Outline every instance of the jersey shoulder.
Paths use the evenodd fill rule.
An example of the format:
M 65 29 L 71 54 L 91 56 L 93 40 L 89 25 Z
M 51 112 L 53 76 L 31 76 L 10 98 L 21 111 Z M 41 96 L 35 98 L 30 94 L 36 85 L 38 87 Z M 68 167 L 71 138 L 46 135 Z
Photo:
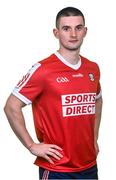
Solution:
M 45 72 L 48 72 L 46 70 L 46 66 L 52 63 L 53 58 L 54 60 L 54 56 L 52 53 L 52 55 L 48 57 L 45 59 L 39 61 L 32 65 L 32 66 L 28 71 L 26 75 L 24 76 L 23 77 L 24 80 L 30 79 L 30 77 L 33 77 L 33 81 L 35 79 L 38 79 L 39 76 L 39 78 L 42 77 L 40 78 L 44 77 Z
M 83 63 L 86 67 L 87 68 L 99 71 L 99 67 L 97 63 L 93 61 L 92 61 L 87 58 L 83 56 L 80 56 L 82 60 Z
M 50 73 L 52 72 L 59 67 L 59 63 L 61 63 L 57 60 L 59 59 L 54 55 L 56 54 L 53 54 L 48 57 L 38 62 L 40 64 L 40 68 L 38 70 L 40 73 L 46 76 Z
M 38 63 L 39 63 L 43 66 L 49 65 L 47 66 L 54 64 L 55 61 L 56 63 L 57 57 L 53 54 L 48 57 L 44 59 L 39 61 Z

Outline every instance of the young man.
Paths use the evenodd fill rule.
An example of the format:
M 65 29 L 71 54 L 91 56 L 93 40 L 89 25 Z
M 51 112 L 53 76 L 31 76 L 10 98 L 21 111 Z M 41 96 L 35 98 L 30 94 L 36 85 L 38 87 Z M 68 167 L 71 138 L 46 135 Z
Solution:
M 88 60 L 80 55 L 80 48 L 87 33 L 87 29 L 85 26 L 85 20 L 81 11 L 72 7 L 63 8 L 57 15 L 56 20 L 56 27 L 53 31 L 55 36 L 59 41 L 59 50 L 47 58 L 35 64 L 17 85 L 8 99 L 5 106 L 5 112 L 13 130 L 20 140 L 29 151 L 37 157 L 35 164 L 40 167 L 40 179 L 98 179 L 96 160 L 99 149 L 97 142 L 100 122 L 101 117 L 102 101 L 100 83 L 100 75 L 99 68 L 97 64 Z M 28 104 L 32 104 L 35 128 L 38 139 L 40 143 L 35 143 L 31 136 L 26 128 L 24 117 L 21 109 Z

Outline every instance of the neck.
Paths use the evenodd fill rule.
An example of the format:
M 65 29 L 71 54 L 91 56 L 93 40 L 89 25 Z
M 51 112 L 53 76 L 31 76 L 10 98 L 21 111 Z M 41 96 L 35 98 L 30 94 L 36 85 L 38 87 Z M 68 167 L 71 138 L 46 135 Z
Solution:
M 77 64 L 80 58 L 79 55 L 79 50 L 77 51 L 72 51 L 66 50 L 68 51 L 59 49 L 58 51 L 63 57 L 66 61 L 74 65 Z

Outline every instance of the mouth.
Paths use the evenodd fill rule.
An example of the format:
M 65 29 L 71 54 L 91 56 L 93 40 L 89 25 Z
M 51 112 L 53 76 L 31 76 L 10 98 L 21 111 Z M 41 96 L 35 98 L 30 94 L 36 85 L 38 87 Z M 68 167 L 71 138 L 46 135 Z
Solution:
M 78 42 L 78 40 L 71 40 L 68 42 L 74 43 Z

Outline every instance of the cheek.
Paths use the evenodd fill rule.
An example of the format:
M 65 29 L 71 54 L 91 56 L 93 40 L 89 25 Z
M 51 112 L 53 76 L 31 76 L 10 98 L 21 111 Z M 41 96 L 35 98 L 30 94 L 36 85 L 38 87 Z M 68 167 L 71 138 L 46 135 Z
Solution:
M 79 38 L 80 40 L 84 38 L 85 37 L 85 33 L 83 31 L 81 34 L 80 32 Z
M 60 35 L 59 39 L 61 42 L 65 42 L 66 41 L 66 37 L 64 35 Z

